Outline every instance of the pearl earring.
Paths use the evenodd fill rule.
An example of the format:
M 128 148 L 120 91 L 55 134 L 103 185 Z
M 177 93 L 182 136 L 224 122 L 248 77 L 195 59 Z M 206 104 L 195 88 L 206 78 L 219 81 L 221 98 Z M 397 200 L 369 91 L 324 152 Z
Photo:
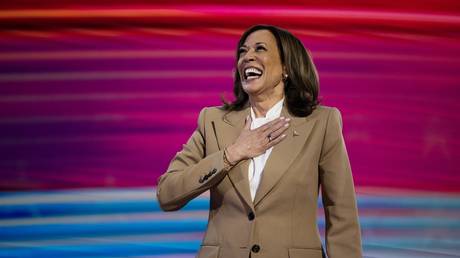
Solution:
M 288 77 L 288 75 L 284 73 L 283 74 L 283 80 L 286 81 Z

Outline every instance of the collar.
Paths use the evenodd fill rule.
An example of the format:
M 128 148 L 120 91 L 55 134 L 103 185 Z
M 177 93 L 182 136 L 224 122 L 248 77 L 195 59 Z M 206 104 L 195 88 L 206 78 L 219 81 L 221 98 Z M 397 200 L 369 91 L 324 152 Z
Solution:
M 283 107 L 284 97 L 279 101 L 272 107 L 268 110 L 265 116 L 266 117 L 257 118 L 252 107 L 251 105 L 250 111 L 251 117 L 253 121 L 257 119 L 261 119 L 272 120 L 280 116 L 281 112 Z

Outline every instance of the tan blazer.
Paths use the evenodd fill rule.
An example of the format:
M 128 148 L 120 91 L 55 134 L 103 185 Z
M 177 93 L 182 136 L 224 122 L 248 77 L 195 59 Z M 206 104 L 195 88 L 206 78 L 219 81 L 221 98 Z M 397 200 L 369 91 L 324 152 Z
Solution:
M 183 148 L 172 160 L 166 173 L 160 177 L 157 189 L 157 197 L 162 209 L 166 211 L 178 210 L 192 199 L 205 191 L 210 189 L 210 206 L 208 226 L 197 258 L 248 258 L 251 253 L 251 258 L 322 258 L 322 247 L 317 227 L 317 204 L 318 194 L 321 186 L 322 198 L 326 220 L 326 250 L 329 258 L 361 258 L 361 238 L 351 169 L 342 133 L 342 123 L 340 111 L 335 107 L 318 106 L 309 117 L 296 117 L 289 114 L 284 105 L 281 115 L 292 119 L 284 140 L 274 147 L 265 167 L 254 201 L 251 201 L 248 178 L 248 160 L 243 161 L 228 172 L 224 171 L 223 149 L 234 142 L 243 128 L 245 120 L 250 111 L 249 107 L 241 111 L 225 112 L 216 107 L 204 108 L 199 114 L 198 127 Z

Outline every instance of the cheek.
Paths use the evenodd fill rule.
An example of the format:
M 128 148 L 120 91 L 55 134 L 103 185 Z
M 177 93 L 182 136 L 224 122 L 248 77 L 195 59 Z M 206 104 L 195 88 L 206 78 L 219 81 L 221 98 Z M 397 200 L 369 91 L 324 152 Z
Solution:
M 266 78 L 268 78 L 270 80 L 275 80 L 280 76 L 281 76 L 282 71 L 281 66 L 278 66 L 274 64 L 273 65 L 272 64 L 268 70 L 267 68 Z
M 236 69 L 240 70 L 239 69 L 241 68 L 242 64 L 239 60 L 236 65 Z
M 279 59 L 279 57 L 275 56 L 272 56 L 264 58 L 264 62 L 269 70 L 272 72 L 277 72 L 282 70 L 282 68 L 281 63 L 276 59 Z
M 240 58 L 238 58 L 237 62 L 237 66 L 243 65 L 242 64 L 242 59 Z

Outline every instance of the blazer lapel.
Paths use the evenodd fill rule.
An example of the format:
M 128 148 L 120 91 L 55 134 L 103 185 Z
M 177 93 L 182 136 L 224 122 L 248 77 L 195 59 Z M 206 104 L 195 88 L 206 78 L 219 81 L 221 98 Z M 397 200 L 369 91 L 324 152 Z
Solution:
M 299 117 L 291 116 L 287 110 L 287 106 L 284 106 L 280 115 L 291 118 L 291 125 L 285 133 L 286 137 L 285 139 L 273 147 L 272 151 L 265 165 L 261 180 L 254 201 L 254 206 L 257 206 L 260 202 L 273 188 L 281 178 L 298 155 L 304 145 L 316 122 L 317 121 L 310 116 L 306 117 Z
M 234 111 L 227 114 L 223 117 L 224 124 L 222 121 L 214 121 L 216 129 L 215 135 L 220 147 L 223 149 L 229 146 L 234 143 L 241 132 L 244 126 L 246 117 L 250 114 L 250 110 L 249 106 L 244 109 L 240 111 Z M 233 186 L 237 191 L 240 196 L 252 210 L 253 208 L 253 204 L 250 193 L 248 176 L 248 172 L 249 160 L 245 160 L 237 164 L 230 172 L 229 170 L 228 176 Z

